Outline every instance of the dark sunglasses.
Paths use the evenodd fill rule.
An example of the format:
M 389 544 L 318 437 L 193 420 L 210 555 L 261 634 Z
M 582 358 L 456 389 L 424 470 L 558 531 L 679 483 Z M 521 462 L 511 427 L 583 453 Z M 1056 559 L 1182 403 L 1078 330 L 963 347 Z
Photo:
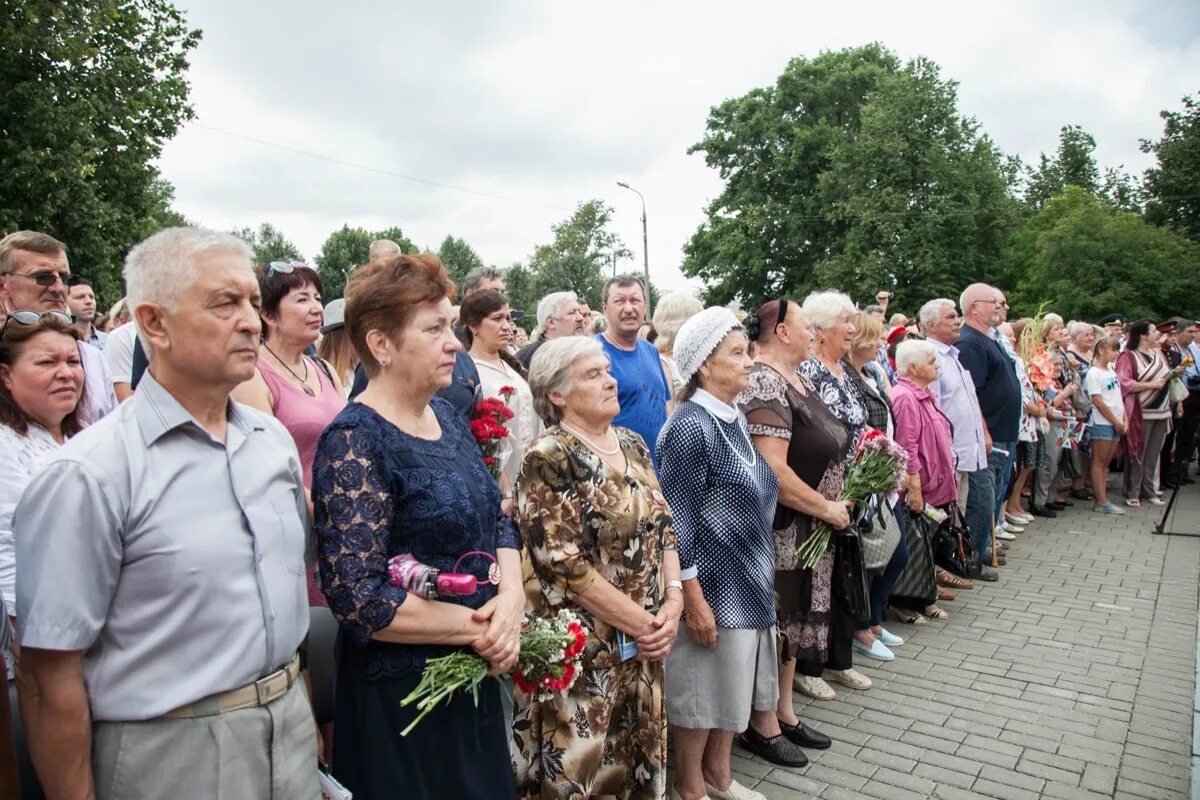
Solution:
M 68 272 L 40 271 L 30 274 L 10 273 L 8 277 L 17 277 L 31 280 L 41 287 L 48 288 L 54 285 L 57 281 L 61 281 L 64 285 L 68 285 L 72 275 Z
M 7 314 L 4 324 L 0 326 L 0 336 L 1 338 L 9 323 L 14 321 L 18 324 L 24 326 L 35 325 L 48 318 L 57 320 L 68 326 L 73 324 L 72 318 L 63 312 L 55 311 L 47 311 L 43 312 L 19 310 Z
M 275 274 L 292 274 L 296 268 L 310 268 L 304 262 L 296 261 L 287 262 L 277 261 L 275 262 L 270 262 L 268 266 L 268 270 L 265 277 L 268 279 Z

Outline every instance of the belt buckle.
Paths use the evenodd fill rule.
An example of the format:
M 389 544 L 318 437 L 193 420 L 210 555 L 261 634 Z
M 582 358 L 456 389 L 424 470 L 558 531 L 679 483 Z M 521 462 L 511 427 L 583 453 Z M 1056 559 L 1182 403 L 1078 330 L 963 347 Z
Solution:
M 288 677 L 285 670 L 277 670 L 277 671 L 256 681 L 254 685 L 259 705 L 265 705 L 280 693 L 279 688 L 286 688 L 288 681 Z

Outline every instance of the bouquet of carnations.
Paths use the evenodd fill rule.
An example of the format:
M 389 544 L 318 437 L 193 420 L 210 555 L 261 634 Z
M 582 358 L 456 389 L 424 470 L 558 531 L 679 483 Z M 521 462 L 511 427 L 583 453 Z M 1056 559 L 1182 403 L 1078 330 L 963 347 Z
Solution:
M 847 466 L 840 499 L 854 503 L 854 515 L 870 497 L 899 491 L 903 486 L 907 471 L 908 455 L 906 451 L 885 434 L 877 430 L 869 430 L 859 438 L 853 459 Z M 821 521 L 807 540 L 796 549 L 801 568 L 812 569 L 818 564 L 828 548 L 833 530 L 827 522 Z
M 556 694 L 564 694 L 573 686 L 581 671 L 580 663 L 589 631 L 571 611 L 561 609 L 555 617 L 540 618 L 527 615 L 521 625 L 520 651 L 512 680 L 518 691 L 533 695 L 536 700 L 550 699 Z M 480 684 L 490 675 L 488 662 L 474 652 L 457 652 L 447 656 L 428 660 L 418 685 L 401 703 L 402 707 L 415 704 L 419 713 L 400 735 L 406 735 L 438 705 L 462 690 L 470 690 L 477 704 Z
M 508 440 L 509 432 L 505 423 L 513 418 L 514 413 L 508 406 L 508 402 L 516 390 L 510 386 L 503 386 L 500 390 L 500 397 L 485 398 L 475 406 L 473 416 L 469 423 L 470 429 L 481 450 L 483 461 L 489 472 L 494 478 L 498 479 L 502 465 L 502 459 L 508 449 Z

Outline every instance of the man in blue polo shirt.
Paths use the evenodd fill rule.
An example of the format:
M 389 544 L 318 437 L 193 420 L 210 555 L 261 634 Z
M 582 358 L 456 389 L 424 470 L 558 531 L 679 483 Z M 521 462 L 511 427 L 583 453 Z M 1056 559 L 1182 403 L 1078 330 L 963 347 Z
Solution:
M 957 344 L 961 364 L 971 375 L 984 421 L 984 438 L 989 450 L 988 469 L 970 474 L 966 516 L 974 540 L 983 560 L 989 561 L 992 530 L 997 502 L 1002 499 L 1013 465 L 1022 406 L 1020 385 L 1012 361 L 991 335 L 991 329 L 1000 323 L 1003 296 L 996 288 L 978 282 L 967 287 L 960 297 L 960 308 L 964 323 Z
M 640 280 L 632 275 L 622 275 L 611 279 L 604 287 L 602 308 L 608 323 L 604 332 L 596 336 L 610 360 L 612 376 L 617 380 L 620 411 L 613 423 L 632 430 L 643 438 L 653 458 L 659 432 L 666 421 L 670 394 L 669 383 L 656 347 L 636 334 L 647 316 L 647 296 Z

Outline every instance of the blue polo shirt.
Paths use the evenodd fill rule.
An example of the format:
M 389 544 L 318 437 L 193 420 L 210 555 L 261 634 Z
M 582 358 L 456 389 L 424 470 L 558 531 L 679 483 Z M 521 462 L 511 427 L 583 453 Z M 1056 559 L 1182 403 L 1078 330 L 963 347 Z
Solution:
M 655 449 L 659 433 L 666 421 L 666 405 L 670 397 L 669 383 L 664 373 L 658 351 L 651 343 L 639 338 L 633 351 L 628 351 L 615 347 L 601 334 L 596 336 L 610 361 L 612 376 L 617 380 L 620 411 L 612 423 L 635 431 L 643 438 L 657 464 Z
M 1022 407 L 1021 388 L 1013 362 L 992 337 L 964 324 L 957 344 L 960 364 L 971 374 L 980 408 L 993 441 L 997 443 L 1009 443 L 1018 441 L 1020 419 Z

